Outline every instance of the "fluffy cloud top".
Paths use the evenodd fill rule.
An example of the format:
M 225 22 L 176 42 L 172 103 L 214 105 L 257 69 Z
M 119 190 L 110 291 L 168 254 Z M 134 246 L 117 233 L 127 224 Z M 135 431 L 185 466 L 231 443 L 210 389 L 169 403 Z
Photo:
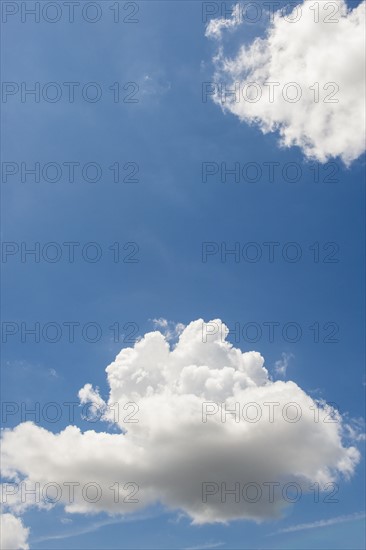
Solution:
M 236 5 L 231 19 L 214 19 L 207 26 L 206 35 L 219 40 L 219 50 L 214 59 L 215 69 L 214 82 L 231 89 L 240 86 L 239 95 L 224 97 L 217 88 L 213 99 L 225 109 L 247 123 L 258 125 L 264 133 L 279 131 L 281 146 L 299 146 L 307 157 L 323 162 L 333 157 L 339 157 L 348 165 L 362 154 L 365 148 L 365 1 L 353 9 L 348 9 L 344 0 L 328 3 L 338 8 L 335 14 L 331 14 L 326 3 L 318 3 L 319 12 L 315 12 L 313 3 L 305 1 L 285 17 L 281 11 L 276 12 L 264 38 L 257 38 L 250 44 L 241 46 L 234 58 L 225 57 L 222 35 L 226 30 L 245 29 L 245 24 L 240 20 L 241 4 Z M 277 83 L 271 88 L 273 95 L 270 102 L 270 83 Z M 296 82 L 296 87 L 286 85 Z
M 0 535 L 0 548 L 4 550 L 28 550 L 29 546 L 27 542 L 29 531 L 29 529 L 24 527 L 22 522 L 20 519 L 9 513 L 0 514 L 0 528 L 1 526 Z
M 64 487 L 66 483 L 78 482 L 72 503 L 68 491 L 64 490 L 59 500 L 71 514 L 106 511 L 112 514 L 126 514 L 159 502 L 168 508 L 184 511 L 195 523 L 223 522 L 235 519 L 252 519 L 256 521 L 279 517 L 287 504 L 279 492 L 272 501 L 264 495 L 256 502 L 228 498 L 226 502 L 222 502 L 219 494 L 202 499 L 202 484 L 207 482 L 230 487 L 252 483 L 258 484 L 295 481 L 307 492 L 312 483 L 324 484 L 352 475 L 360 455 L 354 446 L 347 447 L 342 440 L 346 427 L 342 418 L 329 407 L 318 404 L 293 382 L 272 381 L 264 365 L 264 358 L 256 351 L 243 352 L 233 347 L 215 327 L 222 325 L 220 319 L 207 324 L 198 320 L 189 324 L 182 332 L 176 345 L 170 346 L 166 337 L 158 331 L 148 333 L 132 348 L 123 349 L 106 370 L 110 389 L 109 400 L 104 402 L 98 392 L 88 383 L 80 391 L 81 402 L 93 401 L 104 409 L 104 419 L 118 427 L 119 433 L 88 431 L 82 433 L 76 426 L 69 426 L 57 435 L 28 421 L 4 432 L 2 446 L 4 475 L 9 479 L 24 479 L 27 483 L 43 485 L 54 482 Z M 89 502 L 95 493 L 91 489 L 87 500 L 81 489 L 91 482 L 98 483 L 103 491 L 98 500 Z M 9 505 L 21 512 L 23 505 L 16 494 Z M 221 411 L 234 410 L 239 405 L 241 417 Z M 244 417 L 243 410 L 250 403 L 255 403 L 254 410 L 248 408 Z M 268 403 L 276 404 L 271 418 Z M 118 483 L 118 494 L 110 488 Z M 212 412 L 205 419 L 202 410 Z M 224 326 L 224 336 L 229 332 Z

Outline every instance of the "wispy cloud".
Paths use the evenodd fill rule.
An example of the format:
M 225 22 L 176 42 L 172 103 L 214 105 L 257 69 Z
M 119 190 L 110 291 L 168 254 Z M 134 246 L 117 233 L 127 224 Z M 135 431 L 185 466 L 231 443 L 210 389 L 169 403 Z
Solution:
M 274 366 L 276 374 L 285 377 L 286 375 L 290 360 L 294 357 L 292 353 L 287 353 L 283 352 L 281 358 L 275 362 L 275 366 Z
M 122 518 L 115 518 L 107 520 L 96 522 L 92 524 L 86 525 L 88 526 L 78 528 L 73 531 L 66 532 L 47 535 L 39 537 L 32 542 L 43 542 L 49 540 L 57 540 L 64 539 L 85 534 L 96 531 L 101 528 L 105 526 L 113 524 L 122 522 Z
M 106 526 L 120 523 L 120 524 L 128 522 L 140 521 L 145 519 L 149 519 L 156 516 L 152 514 L 139 514 L 132 516 L 126 517 L 120 516 L 99 521 L 77 528 L 73 530 L 60 533 L 51 534 L 39 537 L 31 542 L 43 542 L 49 540 L 59 540 L 78 536 L 89 533 L 94 532 Z
M 269 535 L 276 535 L 280 534 L 312 529 L 325 527 L 340 523 L 344 523 L 366 518 L 365 512 L 357 512 L 352 514 L 339 516 L 325 520 L 321 520 L 313 522 L 307 523 L 298 524 L 290 527 L 281 529 L 275 532 Z
M 153 324 L 154 328 L 160 330 L 164 335 L 167 340 L 170 341 L 174 340 L 178 338 L 185 328 L 185 325 L 181 323 L 177 323 L 173 321 L 169 321 L 163 318 L 159 318 L 157 319 L 151 319 Z
M 208 543 L 203 543 L 198 545 L 185 548 L 184 550 L 207 550 L 221 547 L 226 543 L 222 542 L 206 542 Z

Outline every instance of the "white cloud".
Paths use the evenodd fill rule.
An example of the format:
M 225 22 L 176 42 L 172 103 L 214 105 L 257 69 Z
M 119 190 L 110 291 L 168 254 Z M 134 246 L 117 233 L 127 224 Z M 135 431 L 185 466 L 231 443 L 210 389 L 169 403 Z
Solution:
M 28 550 L 29 546 L 27 542 L 29 533 L 29 529 L 24 526 L 20 518 L 15 517 L 13 514 L 7 513 L 3 514 L 0 514 L 0 522 L 1 528 L 0 533 L 1 549 L 6 550 Z
M 36 538 L 35 542 L 43 542 L 51 540 L 61 540 L 73 537 L 91 533 L 97 531 L 101 528 L 121 522 L 120 518 L 115 518 L 94 522 L 90 522 L 90 524 L 85 526 L 76 528 L 69 531 L 64 530 L 60 533 L 54 534 L 50 534 Z M 67 524 L 66 521 L 62 523 Z
M 176 323 L 172 321 L 169 321 L 163 318 L 156 319 L 152 319 L 152 322 L 155 329 L 159 329 L 164 335 L 168 341 L 172 341 L 179 337 L 185 327 L 185 325 L 181 323 Z
M 167 81 L 164 75 L 158 74 L 150 75 L 145 73 L 139 80 L 139 93 L 146 99 L 147 97 L 154 98 L 160 98 L 166 94 L 171 90 L 171 82 Z
M 331 158 L 339 157 L 348 165 L 362 154 L 365 148 L 365 107 L 364 103 L 365 87 L 365 1 L 353 9 L 348 9 L 344 0 L 336 0 L 338 9 L 333 18 L 320 2 L 318 23 L 313 3 L 305 1 L 285 18 L 281 11 L 276 12 L 264 38 L 257 38 L 250 44 L 241 46 L 236 56 L 232 58 L 226 57 L 221 39 L 224 28 L 243 28 L 237 15 L 238 5 L 234 9 L 233 17 L 227 20 L 223 19 L 211 20 L 205 34 L 219 40 L 219 50 L 214 59 L 215 68 L 214 83 L 226 85 L 227 90 L 237 86 L 238 94 L 226 97 L 226 102 L 217 85 L 213 98 L 224 110 L 232 113 L 248 124 L 256 124 L 265 133 L 279 131 L 280 143 L 283 147 L 299 146 L 307 157 L 323 162 Z M 269 100 L 269 83 L 278 83 L 273 89 L 273 101 Z M 319 101 L 315 101 L 316 90 L 308 88 L 319 83 Z M 296 82 L 297 90 L 287 84 Z M 297 103 L 288 101 L 299 96 Z M 329 23 L 329 18 L 339 21 Z
M 313 522 L 299 524 L 286 528 L 278 530 L 275 534 L 287 533 L 300 531 L 305 530 L 325 527 L 333 525 L 337 525 L 340 523 L 342 523 L 355 521 L 366 518 L 366 514 L 363 512 L 358 512 L 351 514 L 347 515 L 339 516 L 325 520 L 320 520 Z
M 294 357 L 293 354 L 289 353 L 283 352 L 280 359 L 275 362 L 275 366 L 274 366 L 276 374 L 285 377 L 286 375 L 290 360 Z
M 240 24 L 241 20 L 241 7 L 239 3 L 233 6 L 232 13 L 231 17 L 211 19 L 208 24 L 206 30 L 206 36 L 211 37 L 218 39 L 221 39 L 223 31 L 226 29 L 234 29 Z
M 225 544 L 226 543 L 220 542 L 210 542 L 206 543 L 203 543 L 198 545 L 185 548 L 184 550 L 209 550 L 219 548 Z
M 63 490 L 58 502 L 64 505 L 67 513 L 94 513 L 126 514 L 135 512 L 157 502 L 170 509 L 182 511 L 196 523 L 224 522 L 236 519 L 251 519 L 257 521 L 279 517 L 288 504 L 278 492 L 273 500 L 268 498 L 263 483 L 296 481 L 305 493 L 313 482 L 323 484 L 350 477 L 359 459 L 359 451 L 353 446 L 346 446 L 342 438 L 346 431 L 345 420 L 330 407 L 316 402 L 292 381 L 271 381 L 262 356 L 256 351 L 242 352 L 222 337 L 220 319 L 208 323 L 198 320 L 189 324 L 182 332 L 176 345 L 171 347 L 165 336 L 158 331 L 148 333 L 131 348 L 123 349 L 106 369 L 110 393 L 106 404 L 89 383 L 80 392 L 81 400 L 95 399 L 105 412 L 104 418 L 110 422 L 118 409 L 118 416 L 114 419 L 122 433 L 109 433 L 90 430 L 83 433 L 76 426 L 69 426 L 57 435 L 28 421 L 3 433 L 2 452 L 3 474 L 8 479 L 22 478 L 29 484 L 58 483 Z M 201 485 L 206 482 L 226 483 L 229 488 L 236 484 L 258 483 L 263 490 L 263 496 L 255 503 L 242 498 L 238 504 L 231 498 L 222 503 L 219 493 L 203 502 Z M 262 413 L 257 422 L 252 422 L 253 412 L 237 418 L 230 414 L 222 421 L 219 406 L 211 402 L 220 403 L 232 411 L 238 403 L 241 413 L 248 403 L 256 403 Z M 82 497 L 82 489 L 92 481 L 101 486 L 100 499 L 93 503 Z M 296 423 L 288 421 L 295 415 L 293 409 L 287 415 L 283 412 L 289 402 L 295 403 L 301 414 Z M 202 423 L 202 409 L 208 401 L 218 411 Z M 66 483 L 78 482 L 73 503 Z M 20 493 L 7 504 L 14 509 L 19 505 Z M 277 403 L 271 422 L 267 403 Z M 117 481 L 120 492 L 117 499 L 112 487 Z M 89 500 L 97 493 L 92 489 L 88 495 Z M 133 502 L 127 498 L 134 491 Z M 128 482 L 136 485 L 125 487 Z M 229 330 L 224 326 L 226 337 Z

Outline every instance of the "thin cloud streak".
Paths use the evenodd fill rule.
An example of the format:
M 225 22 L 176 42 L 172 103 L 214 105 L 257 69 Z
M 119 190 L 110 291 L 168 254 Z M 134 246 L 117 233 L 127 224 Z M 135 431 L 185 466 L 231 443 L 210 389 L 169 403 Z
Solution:
M 365 512 L 357 512 L 352 514 L 339 516 L 326 520 L 321 520 L 309 523 L 298 524 L 287 528 L 281 529 L 275 532 L 270 534 L 270 536 L 275 535 L 286 533 L 295 532 L 305 530 L 318 528 L 330 526 L 335 524 L 348 522 L 355 521 L 360 519 L 364 519 L 366 516 Z

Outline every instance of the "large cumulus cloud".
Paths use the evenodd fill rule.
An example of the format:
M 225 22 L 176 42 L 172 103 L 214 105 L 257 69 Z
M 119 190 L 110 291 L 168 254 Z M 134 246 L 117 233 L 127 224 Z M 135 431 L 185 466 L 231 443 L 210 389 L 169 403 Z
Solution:
M 221 522 L 237 519 L 252 519 L 256 521 L 279 517 L 287 503 L 279 493 L 271 500 L 265 494 L 256 502 L 229 498 L 222 503 L 219 493 L 202 499 L 202 483 L 233 486 L 237 483 L 242 487 L 250 482 L 255 484 L 297 482 L 305 492 L 316 481 L 322 487 L 327 483 L 352 476 L 360 455 L 355 447 L 342 441 L 347 426 L 341 416 L 329 407 L 316 402 L 294 382 L 273 381 L 264 366 L 264 358 L 257 352 L 237 349 L 214 327 L 221 326 L 220 319 L 206 324 L 201 319 L 191 323 L 182 331 L 176 344 L 172 346 L 161 332 L 155 331 L 147 334 L 131 348 L 123 349 L 106 369 L 110 393 L 105 402 L 89 382 L 79 392 L 81 402 L 94 401 L 104 412 L 103 420 L 118 428 L 117 434 L 109 431 L 107 423 L 103 432 L 89 430 L 83 433 L 75 426 L 69 426 L 57 435 L 28 421 L 3 433 L 2 464 L 6 478 L 40 485 L 55 482 L 64 487 L 73 482 L 78 482 L 72 503 L 68 491 L 64 490 L 59 501 L 71 513 L 84 513 L 104 511 L 114 514 L 132 513 L 158 502 L 167 508 L 183 511 L 196 523 Z M 83 498 L 82 487 L 91 482 L 98 483 L 102 490 L 101 498 L 92 503 L 93 489 L 88 493 L 90 500 Z M 7 502 L 20 512 L 26 504 L 19 502 L 19 494 Z M 224 413 L 237 407 L 241 416 Z M 111 488 L 117 481 L 119 497 Z M 229 332 L 225 326 L 224 336 Z
M 0 548 L 4 550 L 28 550 L 29 546 L 27 541 L 29 534 L 29 529 L 25 527 L 20 519 L 9 513 L 0 514 Z
M 348 165 L 362 154 L 365 148 L 365 1 L 350 10 L 344 0 L 327 3 L 320 2 L 316 4 L 305 0 L 286 16 L 280 9 L 276 12 L 264 38 L 258 38 L 248 45 L 243 44 L 234 57 L 226 57 L 223 39 L 227 32 L 246 32 L 247 23 L 243 17 L 243 8 L 240 3 L 235 6 L 231 19 L 220 18 L 211 20 L 207 27 L 206 35 L 218 40 L 219 50 L 214 59 L 215 69 L 214 82 L 226 85 L 229 90 L 240 84 L 240 100 L 229 95 L 225 101 L 217 89 L 213 99 L 222 106 L 224 110 L 235 114 L 240 120 L 259 126 L 263 133 L 279 130 L 281 146 L 299 146 L 307 157 L 324 162 L 331 157 L 339 157 Z M 285 88 L 287 84 L 295 82 L 302 95 L 298 101 L 292 102 L 288 100 L 297 98 L 298 94 L 294 87 Z M 277 83 L 273 90 L 273 101 L 269 100 L 269 83 Z M 316 82 L 319 86 L 317 102 L 313 87 Z M 242 90 L 248 90 L 248 100 L 243 97 Z M 263 95 L 256 101 L 259 86 Z M 256 87 L 246 87 L 254 82 Z

